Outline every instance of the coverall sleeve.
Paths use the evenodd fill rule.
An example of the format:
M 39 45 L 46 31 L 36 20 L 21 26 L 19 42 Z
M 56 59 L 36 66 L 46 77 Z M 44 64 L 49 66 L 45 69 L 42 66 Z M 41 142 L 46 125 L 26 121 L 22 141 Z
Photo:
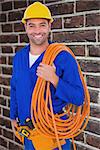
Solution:
M 59 56 L 58 56 L 60 59 L 60 67 L 63 68 L 63 73 L 61 77 L 59 77 L 59 79 L 58 84 L 56 88 L 55 97 L 59 98 L 67 103 L 71 103 L 76 105 L 78 106 L 83 104 L 84 98 L 84 91 L 82 83 L 80 77 L 78 69 L 78 66 L 75 59 L 72 57 L 70 53 L 64 52 L 63 52 L 61 56 L 61 59 L 59 54 Z
M 16 67 L 15 62 L 15 58 L 14 56 L 13 62 L 13 66 L 12 77 L 10 81 L 10 88 L 11 86 L 10 93 L 10 118 L 14 120 L 18 117 L 17 109 L 17 105 L 16 94 Z

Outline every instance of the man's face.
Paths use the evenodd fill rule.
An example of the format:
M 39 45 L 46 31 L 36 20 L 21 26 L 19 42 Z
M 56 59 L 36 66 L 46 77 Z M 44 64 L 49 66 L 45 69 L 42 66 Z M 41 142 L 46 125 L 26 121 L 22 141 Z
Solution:
M 41 45 L 47 41 L 48 41 L 48 36 L 51 28 L 51 24 L 50 21 L 49 21 L 45 19 L 31 19 L 27 20 L 27 21 L 25 25 L 26 32 L 28 36 L 29 40 L 30 41 L 34 44 L 37 45 Z

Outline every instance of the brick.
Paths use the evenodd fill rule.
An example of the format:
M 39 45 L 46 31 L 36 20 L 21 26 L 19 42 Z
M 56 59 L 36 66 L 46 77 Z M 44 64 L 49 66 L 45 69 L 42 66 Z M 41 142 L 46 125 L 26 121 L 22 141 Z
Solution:
M 0 14 L 0 22 L 6 22 L 6 14 Z
M 100 147 L 100 137 L 95 137 L 97 136 L 87 134 L 87 136 L 86 140 L 87 144 L 88 144 L 95 147 L 99 149 Z
M 13 64 L 13 57 L 12 56 L 8 56 L 8 64 L 11 65 Z
M 2 115 L 2 109 L 0 105 L 0 115 Z
M 53 33 L 53 40 L 57 42 L 87 42 L 85 41 L 90 42 L 95 42 L 96 40 L 96 35 L 95 30 L 86 30 L 82 31 L 69 31 L 65 32 L 67 31 L 63 32 L 59 32 Z
M 100 108 L 92 106 L 91 107 L 90 116 L 98 118 L 100 118 Z
M 13 149 L 18 150 L 23 150 L 21 147 L 13 143 L 9 142 L 9 150 L 15 150 Z
M 2 32 L 12 32 L 12 24 L 3 24 L 2 27 Z
M 11 75 L 12 73 L 12 68 L 10 67 L 2 67 L 2 73 L 5 74 Z
M 0 66 L 0 76 L 2 73 L 2 68 Z M 0 57 L 0 65 L 1 63 L 1 55 Z
M 13 53 L 13 48 L 10 46 L 1 46 L 2 53 Z
M 77 146 L 77 150 L 93 150 L 91 148 L 83 146 L 84 145 L 80 145 L 76 144 Z M 72 148 L 71 150 L 73 150 Z
M 0 135 L 2 135 L 2 131 L 3 131 L 1 127 L 0 128 Z
M 64 28 L 76 28 L 79 27 L 77 28 L 82 27 L 84 26 L 84 16 L 73 16 L 71 17 L 65 17 L 64 20 Z
M 21 23 L 14 23 L 14 31 L 16 32 L 20 32 L 24 31 L 24 25 Z
M 7 85 L 5 86 L 10 85 L 10 78 L 8 77 L 9 78 L 1 77 L 0 80 L 1 78 L 1 82 L 0 83 L 3 85 Z
M 10 111 L 7 109 L 3 108 L 3 116 L 10 117 Z
M 26 34 L 20 34 L 20 41 L 21 43 L 24 42 L 28 43 L 28 38 Z
M 96 72 L 94 73 L 100 72 L 100 62 L 94 60 L 88 61 L 90 60 L 78 60 L 79 63 L 81 67 L 82 71 L 87 72 Z
M 1 109 L 2 109 L 0 106 L 0 115 L 2 115 L 1 113 Z
M 75 136 L 75 140 L 84 142 L 84 134 L 83 133 L 79 134 L 76 138 Z
M 5 56 L 1 56 L 1 64 L 6 64 L 6 57 Z
M 13 133 L 4 129 L 3 130 L 3 136 L 5 137 L 13 140 Z
M 24 0 L 23 2 L 20 0 L 18 1 L 14 1 L 14 9 L 23 8 L 23 7 L 27 7 L 27 2 Z
M 10 108 L 10 100 L 8 98 L 8 108 Z
M 98 40 L 100 43 L 100 30 L 98 30 Z
M 1 63 L 1 55 L 0 57 L 0 65 Z M 0 75 L 1 73 L 1 68 L 0 70 Z
M 4 117 L 3 119 L 0 115 L 0 126 L 4 126 Z
M 25 46 L 16 46 L 15 48 L 15 52 L 19 51 L 20 49 L 24 47 Z
M 12 129 L 10 120 L 4 119 L 5 118 L 0 118 L 0 124 L 1 126 L 5 126 L 7 128 Z
M 94 103 L 98 103 L 99 97 L 99 91 L 93 90 L 89 90 L 90 98 L 91 102 Z
M 70 48 L 75 55 L 76 56 L 84 56 L 85 54 L 85 46 L 81 46 L 79 45 L 77 46 L 71 45 L 67 47 L 71 47 Z
M 62 0 L 45 0 L 45 3 L 48 3 L 61 1 Z
M 90 14 L 86 15 L 86 27 L 89 26 L 100 26 L 100 13 L 96 13 L 98 14 Z
M 3 88 L 3 95 L 8 96 L 10 96 L 10 89 L 7 88 Z
M 17 43 L 18 39 L 18 36 L 14 35 L 1 35 L 0 38 L 0 43 Z
M 54 20 L 51 27 L 53 28 L 51 29 L 61 29 L 62 27 L 62 19 L 60 18 L 54 18 Z
M 5 124 L 6 128 L 12 129 L 11 122 L 10 120 L 5 119 Z
M 1 86 L 0 88 L 0 96 L 1 94 Z
M 96 57 L 100 57 L 100 45 L 94 46 L 93 44 L 92 46 L 88 46 L 89 54 L 89 56 Z
M 17 21 L 22 19 L 24 11 L 20 10 L 20 11 L 13 12 L 9 12 L 8 17 L 8 21 Z
M 3 11 L 7 11 L 12 9 L 12 2 L 5 2 L 1 4 L 2 10 Z
M 7 148 L 7 140 L 4 139 L 0 137 L 0 145 L 3 146 Z
M 76 4 L 76 10 L 77 12 L 84 11 L 98 10 L 100 9 L 100 1 L 96 0 L 87 1 L 81 0 L 83 1 L 77 1 Z
M 33 3 L 35 1 L 31 0 L 28 0 L 29 5 Z M 38 0 L 38 1 L 43 3 L 43 0 Z
M 0 150 L 8 150 L 2 146 L 0 146 Z M 1 0 L 1 1 L 2 1 L 3 0 Z
M 73 143 L 71 141 L 71 150 L 74 150 Z M 78 146 L 75 142 L 76 149 L 78 150 Z M 85 149 L 81 149 L 79 150 L 83 150 Z
M 74 9 L 74 4 L 70 2 L 71 3 L 65 3 L 52 5 L 48 6 L 52 13 L 52 15 L 60 15 L 63 14 L 61 15 L 65 14 L 69 14 L 73 13 Z
M 2 97 L 0 97 L 0 105 L 6 106 L 6 99 L 5 99 Z
M 86 76 L 87 80 L 87 84 L 88 86 L 100 88 L 100 77 L 98 76 L 87 76 L 89 75 Z
M 95 134 L 100 135 L 100 122 L 98 121 L 89 120 L 88 124 L 87 125 L 86 130 Z
M 1 94 L 1 86 L 0 88 L 0 96 Z

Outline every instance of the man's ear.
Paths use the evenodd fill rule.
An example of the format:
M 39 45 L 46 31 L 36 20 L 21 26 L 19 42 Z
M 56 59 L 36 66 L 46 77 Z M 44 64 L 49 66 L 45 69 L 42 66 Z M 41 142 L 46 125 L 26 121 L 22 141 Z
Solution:
M 49 20 L 49 29 L 51 32 L 51 22 Z
M 27 27 L 26 23 L 25 22 L 24 27 L 26 31 Z

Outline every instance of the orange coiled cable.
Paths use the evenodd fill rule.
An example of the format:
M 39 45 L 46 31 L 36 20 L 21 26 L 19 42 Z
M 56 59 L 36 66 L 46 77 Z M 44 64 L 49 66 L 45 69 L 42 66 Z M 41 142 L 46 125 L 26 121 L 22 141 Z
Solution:
M 59 141 L 61 139 L 67 139 L 72 138 L 72 142 L 73 144 L 74 150 L 76 149 L 74 144 L 74 140 L 73 139 L 82 132 L 85 128 L 87 124 L 89 119 L 90 109 L 90 98 L 88 90 L 85 82 L 79 65 L 77 61 L 76 59 L 77 64 L 78 64 L 78 68 L 80 76 L 84 89 L 85 96 L 84 100 L 84 104 L 81 106 L 76 106 L 72 104 L 66 105 L 64 114 L 57 115 L 59 114 L 54 114 L 53 111 L 51 95 L 50 88 L 50 82 L 38 77 L 34 91 L 32 96 L 31 111 L 32 121 L 34 126 L 37 130 L 38 133 L 42 134 L 47 137 L 58 140 L 57 141 L 57 142 L 59 150 L 61 150 L 62 149 Z M 53 65 L 53 62 L 56 56 L 62 51 L 66 51 L 70 53 L 74 58 L 75 60 L 75 56 L 72 51 L 68 47 L 63 44 L 53 43 L 52 45 L 51 43 L 45 52 L 42 62 L 42 63 L 50 65 Z M 63 120 L 59 118 L 62 116 L 66 114 L 68 116 L 68 120 Z M 44 94 L 46 91 L 46 99 L 44 99 Z M 48 107 L 49 105 L 49 109 Z

